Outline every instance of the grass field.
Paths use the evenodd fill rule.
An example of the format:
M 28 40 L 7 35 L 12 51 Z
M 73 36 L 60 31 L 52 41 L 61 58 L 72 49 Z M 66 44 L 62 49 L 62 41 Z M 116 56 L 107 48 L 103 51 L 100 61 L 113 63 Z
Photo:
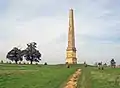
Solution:
M 81 68 L 82 69 L 82 73 L 80 76 L 78 83 L 78 88 L 120 88 L 120 68 L 114 68 L 116 69 L 110 68 L 106 68 L 103 70 L 99 70 L 95 67 L 90 67 L 90 66 L 86 68 L 84 66 L 80 65 L 75 65 L 70 68 L 69 69 L 64 66 L 66 65 L 49 65 L 45 66 L 41 65 L 24 65 L 6 64 L 0 64 L 0 88 L 62 88 L 67 81 L 70 76 L 74 73 L 77 68 Z
M 70 75 L 74 73 L 78 66 L 75 66 L 71 67 L 71 69 L 66 68 L 64 65 L 49 66 L 37 65 L 18 65 L 4 64 L 0 64 L 0 88 L 61 88 L 64 84 Z
M 82 69 L 82 73 L 78 82 L 78 88 L 120 88 L 120 68 L 114 68 L 116 69 L 112 68 L 106 68 L 103 70 L 99 70 L 95 67 L 90 67 L 84 68 L 86 67 L 81 67 Z

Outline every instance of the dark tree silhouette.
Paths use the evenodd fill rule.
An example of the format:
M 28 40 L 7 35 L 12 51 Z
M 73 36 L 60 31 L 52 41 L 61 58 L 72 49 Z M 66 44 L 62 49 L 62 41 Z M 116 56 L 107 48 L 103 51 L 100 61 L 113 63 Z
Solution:
M 114 59 L 113 58 L 110 62 L 112 68 L 113 66 L 115 69 L 116 63 Z
M 38 62 L 42 59 L 39 58 L 41 57 L 41 53 L 36 49 L 36 45 L 38 45 L 34 42 L 27 44 L 27 48 L 24 50 L 23 50 L 21 54 L 23 55 L 21 56 L 24 56 L 27 61 L 30 61 L 31 65 L 33 61 Z
M 2 59 L 1 62 L 2 65 L 4 63 Z
M 6 58 L 12 61 L 15 61 L 16 65 L 18 61 L 22 61 L 23 60 L 21 56 L 21 50 L 16 47 L 15 47 L 10 51 L 8 52 Z
M 47 62 L 45 62 L 44 65 L 47 65 Z
M 102 62 L 99 62 L 98 65 L 98 69 L 102 69 L 103 70 Z
M 84 61 L 84 66 L 87 67 L 87 63 L 85 62 Z
M 104 63 L 105 68 L 107 65 L 107 63 Z

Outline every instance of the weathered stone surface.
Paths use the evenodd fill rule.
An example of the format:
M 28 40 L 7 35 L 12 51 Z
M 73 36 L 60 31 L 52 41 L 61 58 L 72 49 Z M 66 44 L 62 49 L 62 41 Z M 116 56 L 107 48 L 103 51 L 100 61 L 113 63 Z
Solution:
M 77 64 L 76 52 L 75 43 L 74 29 L 74 22 L 73 13 L 73 9 L 70 9 L 69 14 L 69 25 L 68 38 L 68 46 L 66 50 L 66 62 L 69 64 Z

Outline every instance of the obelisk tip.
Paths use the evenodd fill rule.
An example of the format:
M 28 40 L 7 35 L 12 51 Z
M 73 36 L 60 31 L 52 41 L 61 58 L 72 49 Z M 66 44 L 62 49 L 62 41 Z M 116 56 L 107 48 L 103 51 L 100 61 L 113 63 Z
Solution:
M 72 7 L 71 9 L 70 7 L 70 12 L 72 10 L 73 11 Z

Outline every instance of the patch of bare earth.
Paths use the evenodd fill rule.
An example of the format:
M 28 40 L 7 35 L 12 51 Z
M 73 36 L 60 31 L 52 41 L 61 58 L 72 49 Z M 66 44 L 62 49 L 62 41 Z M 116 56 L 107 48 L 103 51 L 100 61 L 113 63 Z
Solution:
M 79 77 L 81 73 L 81 69 L 77 69 L 77 70 L 71 77 L 66 84 L 64 88 L 77 88 L 77 82 Z

